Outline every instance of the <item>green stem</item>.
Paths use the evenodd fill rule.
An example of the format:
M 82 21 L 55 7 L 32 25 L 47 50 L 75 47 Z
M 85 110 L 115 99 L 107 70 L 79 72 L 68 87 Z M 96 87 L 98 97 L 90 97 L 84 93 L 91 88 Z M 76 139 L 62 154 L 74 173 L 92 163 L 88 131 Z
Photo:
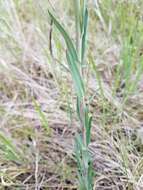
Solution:
M 75 15 L 75 19 L 76 23 L 75 22 L 76 26 L 76 50 L 79 56 L 80 39 L 80 13 L 79 15 L 80 11 L 80 0 L 74 0 Z

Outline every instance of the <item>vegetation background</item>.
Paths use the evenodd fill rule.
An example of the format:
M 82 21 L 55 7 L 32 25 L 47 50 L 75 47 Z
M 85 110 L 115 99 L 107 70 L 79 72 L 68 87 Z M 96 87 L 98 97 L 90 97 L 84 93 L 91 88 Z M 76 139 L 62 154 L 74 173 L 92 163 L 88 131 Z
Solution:
M 81 133 L 80 124 L 77 114 L 75 86 L 78 78 L 74 78 L 68 66 L 66 58 L 67 47 L 63 37 L 56 26 L 51 22 L 51 18 L 48 11 L 50 11 L 54 17 L 65 29 L 74 44 L 77 42 L 77 33 L 75 20 L 75 16 L 78 12 L 73 0 L 0 0 L 0 189 L 5 190 L 58 190 L 62 190 L 78 189 L 77 176 L 77 169 L 74 152 L 74 137 L 76 132 Z M 82 79 L 86 88 L 86 104 L 92 117 L 91 139 L 87 148 L 91 155 L 93 162 L 93 167 L 95 174 L 93 181 L 93 190 L 143 190 L 143 184 L 143 68 L 143 0 L 87 0 L 87 6 L 89 18 L 87 28 L 87 46 L 86 46 L 84 63 L 82 67 L 83 72 Z

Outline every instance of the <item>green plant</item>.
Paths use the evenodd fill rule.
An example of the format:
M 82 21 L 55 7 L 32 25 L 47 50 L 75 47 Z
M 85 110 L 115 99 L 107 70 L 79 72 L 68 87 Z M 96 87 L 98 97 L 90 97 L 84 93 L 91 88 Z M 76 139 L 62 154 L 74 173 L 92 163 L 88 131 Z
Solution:
M 37 112 L 37 113 L 39 116 L 42 126 L 46 131 L 48 135 L 51 135 L 51 130 L 48 123 L 47 119 L 45 115 L 42 111 L 39 104 L 37 102 L 33 97 L 33 101 L 35 109 Z
M 79 190 L 92 190 L 93 188 L 93 179 L 94 173 L 92 167 L 92 160 L 90 154 L 88 150 L 88 146 L 90 142 L 90 136 L 92 117 L 88 109 L 88 106 L 86 102 L 87 97 L 86 92 L 86 87 L 84 79 L 84 72 L 86 49 L 87 24 L 88 22 L 88 13 L 87 4 L 86 0 L 78 1 L 80 0 L 75 0 L 74 3 L 75 7 L 76 33 L 76 49 L 73 42 L 68 34 L 64 28 L 50 12 L 49 13 L 51 19 L 63 37 L 65 41 L 67 48 L 66 52 L 66 56 L 70 72 L 71 73 L 74 84 L 76 90 L 77 98 L 77 113 L 80 123 L 80 125 L 81 133 L 77 132 L 75 136 L 75 155 L 77 163 L 78 169 Z
M 0 134 L 0 149 L 2 150 L 4 155 L 6 159 L 17 162 L 22 161 L 23 157 L 23 155 L 21 153 L 13 143 L 12 140 L 6 137 L 5 136 L 1 131 Z

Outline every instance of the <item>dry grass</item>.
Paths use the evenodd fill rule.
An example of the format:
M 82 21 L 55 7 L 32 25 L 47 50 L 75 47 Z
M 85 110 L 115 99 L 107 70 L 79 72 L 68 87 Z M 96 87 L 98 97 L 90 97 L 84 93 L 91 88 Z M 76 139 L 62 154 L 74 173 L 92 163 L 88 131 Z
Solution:
M 50 2 L 45 0 L 39 1 L 22 1 L 6 0 L 0 2 L 0 112 L 0 132 L 9 142 L 0 137 L 0 189 L 5 190 L 44 190 L 77 189 L 76 170 L 76 166 L 73 155 L 73 138 L 75 133 L 79 127 L 79 123 L 75 113 L 75 95 L 71 77 L 67 67 L 65 56 L 65 48 L 63 40 L 56 29 L 54 28 L 52 44 L 52 57 L 49 49 L 50 43 L 49 38 L 51 30 L 48 17 L 47 9 L 54 9 L 60 20 L 67 26 L 68 31 L 74 39 L 75 38 L 73 10 L 70 2 L 64 0 L 60 1 L 56 0 Z M 116 77 L 114 74 L 117 66 L 121 61 L 120 53 L 122 49 L 122 41 L 124 34 L 121 26 L 117 32 L 114 17 L 116 14 L 116 9 L 112 9 L 112 3 L 108 5 L 111 9 L 107 10 L 106 1 L 101 2 L 102 17 L 95 16 L 93 1 L 89 1 L 89 9 L 91 18 L 89 23 L 88 50 L 88 65 L 85 73 L 89 96 L 91 96 L 90 109 L 93 114 L 93 124 L 89 149 L 93 158 L 94 167 L 96 174 L 94 181 L 94 190 L 143 190 L 143 128 L 142 124 L 143 120 L 143 95 L 142 82 L 141 78 L 138 79 L 137 88 L 133 93 L 129 95 L 125 104 L 122 95 L 124 89 L 120 89 L 119 95 L 113 95 L 112 84 Z M 50 131 L 45 129 L 44 125 L 32 99 L 34 98 L 41 111 L 46 119 L 46 126 Z M 136 1 L 136 12 L 142 17 L 140 5 L 140 1 Z M 107 18 L 111 13 L 112 19 L 109 25 Z M 139 54 L 141 50 L 141 42 L 137 48 Z M 132 4 L 132 3 L 124 0 L 123 4 L 127 3 Z M 98 77 L 96 71 L 99 71 L 100 81 Z M 139 33 L 142 40 L 142 32 Z M 132 69 L 133 74 L 131 78 L 134 78 L 134 73 Z M 116 1 L 109 1 L 114 4 Z

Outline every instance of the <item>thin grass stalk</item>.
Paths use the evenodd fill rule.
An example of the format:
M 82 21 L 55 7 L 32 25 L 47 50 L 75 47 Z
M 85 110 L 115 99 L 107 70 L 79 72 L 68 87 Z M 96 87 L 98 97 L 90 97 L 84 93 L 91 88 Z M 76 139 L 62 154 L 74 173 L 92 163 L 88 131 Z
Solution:
M 80 9 L 80 0 L 74 0 L 74 5 L 75 13 L 75 17 L 76 27 L 75 25 L 76 29 L 76 49 L 78 56 L 79 54 L 80 40 L 80 13 L 79 15 Z M 78 58 L 79 60 L 79 57 Z
M 76 155 L 77 157 L 81 157 L 81 160 L 79 164 L 80 166 L 77 168 L 82 170 L 84 171 L 80 171 L 78 175 L 79 179 L 79 186 L 80 190 L 90 190 L 93 188 L 91 182 L 92 184 L 92 180 L 90 180 L 90 174 L 88 173 L 92 173 L 92 169 L 90 167 L 90 156 L 88 150 L 88 146 L 90 142 L 90 133 L 92 117 L 90 116 L 89 115 L 88 106 L 86 106 L 86 100 L 85 102 L 86 96 L 86 95 L 84 92 L 83 98 L 82 96 L 79 100 L 77 96 L 77 110 L 81 125 L 81 138 L 82 138 L 80 143 L 82 144 L 81 151 L 80 155 Z M 81 23 L 79 23 L 80 25 L 80 39 L 77 40 L 79 41 L 76 41 L 76 45 L 78 43 L 80 42 L 80 47 L 79 44 L 78 44 L 78 48 L 80 48 L 77 53 L 78 53 L 78 57 L 80 58 L 81 68 L 81 77 L 84 78 L 84 67 L 83 67 L 85 63 L 84 64 L 86 45 L 86 41 L 87 25 L 88 19 L 87 2 L 86 0 L 82 0 L 80 4 L 80 13 Z M 79 26 L 76 19 L 76 27 Z M 79 1 L 77 0 L 76 3 L 79 3 Z M 78 144 L 78 140 L 76 143 Z M 77 11 L 76 8 L 75 11 Z M 79 33 L 78 36 L 79 37 Z
M 93 188 L 93 181 L 92 183 L 93 178 L 92 163 L 90 155 L 88 150 L 88 146 L 90 142 L 90 134 L 92 118 L 88 110 L 88 105 L 86 105 L 86 90 L 85 86 L 84 81 L 83 67 L 86 49 L 86 37 L 87 29 L 88 15 L 87 4 L 86 0 L 81 0 L 83 1 L 76 0 L 78 1 L 74 1 L 74 8 L 77 4 L 79 6 L 74 10 L 76 11 L 80 10 L 80 12 L 76 12 L 75 14 L 76 18 L 76 43 L 74 44 L 71 39 L 70 37 L 64 28 L 50 12 L 49 11 L 49 15 L 55 25 L 58 29 L 59 31 L 62 35 L 66 43 L 67 48 L 66 55 L 67 60 L 68 64 L 75 86 L 75 88 L 77 96 L 77 114 L 80 121 L 80 125 L 81 133 L 77 133 L 75 137 L 75 155 L 77 163 L 78 169 L 79 190 L 92 190 Z M 79 25 L 80 27 L 80 32 L 79 29 Z M 76 44 L 76 49 L 75 47 Z

